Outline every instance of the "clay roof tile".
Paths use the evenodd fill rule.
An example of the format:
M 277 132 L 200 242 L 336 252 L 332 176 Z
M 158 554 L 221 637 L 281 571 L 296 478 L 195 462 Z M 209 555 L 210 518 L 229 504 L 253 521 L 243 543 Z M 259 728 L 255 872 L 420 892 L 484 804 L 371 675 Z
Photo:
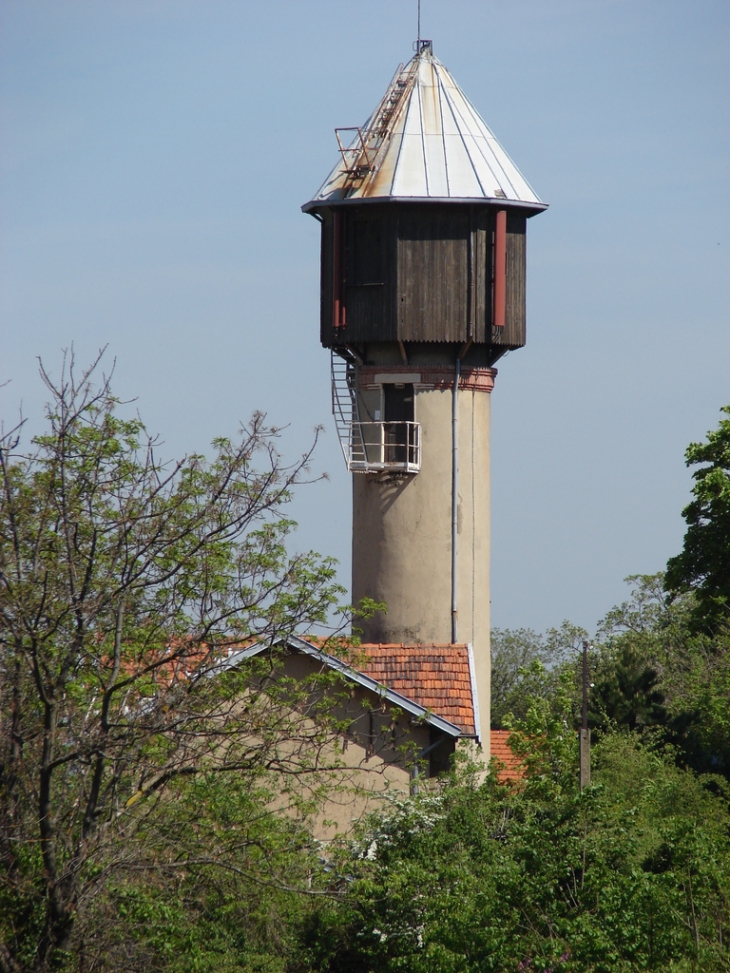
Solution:
M 358 669 L 392 689 L 405 695 L 440 716 L 448 716 L 468 736 L 475 736 L 475 717 L 468 649 L 466 645 L 437 645 L 365 644 L 356 649 L 355 664 Z

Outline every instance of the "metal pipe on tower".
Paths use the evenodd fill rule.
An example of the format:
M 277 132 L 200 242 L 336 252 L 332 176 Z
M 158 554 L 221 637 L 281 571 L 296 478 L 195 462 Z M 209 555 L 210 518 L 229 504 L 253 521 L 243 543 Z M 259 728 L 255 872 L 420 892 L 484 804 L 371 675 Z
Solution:
M 451 576 L 452 591 L 451 596 L 451 643 L 458 644 L 458 582 L 457 578 L 458 550 L 458 395 L 460 376 L 461 360 L 457 355 L 455 367 L 454 381 L 452 393 L 452 500 L 451 504 L 452 514 L 452 528 L 451 541 L 452 553 Z

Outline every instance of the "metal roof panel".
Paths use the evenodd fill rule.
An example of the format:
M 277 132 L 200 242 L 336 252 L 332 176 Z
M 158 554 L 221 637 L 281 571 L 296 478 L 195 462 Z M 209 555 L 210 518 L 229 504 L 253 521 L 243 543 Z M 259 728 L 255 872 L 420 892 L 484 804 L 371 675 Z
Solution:
M 436 58 L 429 47 L 424 47 L 395 77 L 375 111 L 356 135 L 318 192 L 303 208 L 307 212 L 332 204 L 394 199 L 457 201 L 462 202 L 495 201 L 541 211 L 545 207 L 446 68 Z

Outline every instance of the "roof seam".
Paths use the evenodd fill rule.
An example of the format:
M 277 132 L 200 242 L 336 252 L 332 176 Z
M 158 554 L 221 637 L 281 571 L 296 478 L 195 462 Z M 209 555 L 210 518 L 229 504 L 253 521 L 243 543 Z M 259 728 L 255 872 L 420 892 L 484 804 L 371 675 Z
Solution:
M 448 154 L 446 150 L 446 131 L 444 121 L 444 112 L 441 85 L 438 85 L 437 89 L 439 101 L 439 110 L 441 118 L 442 144 L 442 148 L 444 160 L 444 168 L 446 179 L 446 183 L 447 191 L 450 196 L 451 190 L 451 186 L 448 159 Z
M 489 195 L 474 164 L 474 161 L 467 145 L 464 133 L 458 123 L 456 126 L 468 160 L 477 182 L 485 196 Z M 445 91 L 446 85 L 441 85 L 444 89 L 444 94 L 456 122 L 458 116 L 462 121 L 466 121 L 456 107 L 454 100 L 449 92 Z M 475 146 L 477 140 L 474 138 Z
M 491 141 L 495 143 L 520 177 L 535 199 L 539 202 L 539 198 L 510 155 L 503 147 L 494 133 L 481 116 L 479 112 L 465 93 L 458 88 L 465 103 L 477 120 L 481 122 L 489 135 L 489 139 L 484 139 L 488 143 Z M 501 169 L 516 196 L 520 195 L 511 178 L 507 174 L 503 166 L 500 162 L 490 143 L 489 148 L 496 165 Z M 489 163 L 480 148 L 481 153 L 488 165 Z

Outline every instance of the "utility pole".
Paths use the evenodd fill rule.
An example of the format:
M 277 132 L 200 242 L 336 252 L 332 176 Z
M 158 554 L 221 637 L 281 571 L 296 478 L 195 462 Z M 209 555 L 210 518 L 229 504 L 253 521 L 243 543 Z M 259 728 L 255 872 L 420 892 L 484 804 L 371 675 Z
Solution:
M 581 793 L 585 787 L 590 786 L 590 732 L 588 728 L 588 690 L 589 686 L 588 679 L 588 651 L 589 645 L 588 641 L 583 641 L 582 664 L 582 724 L 579 734 L 579 782 Z

